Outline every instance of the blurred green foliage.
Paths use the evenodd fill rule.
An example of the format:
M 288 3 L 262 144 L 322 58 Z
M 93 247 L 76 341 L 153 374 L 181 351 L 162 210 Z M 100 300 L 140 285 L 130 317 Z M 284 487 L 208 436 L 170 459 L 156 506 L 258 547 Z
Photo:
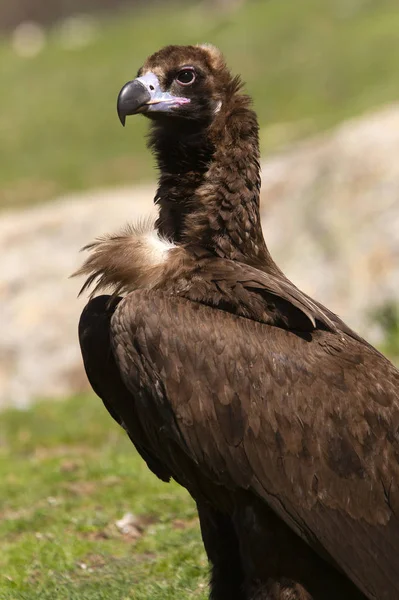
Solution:
M 26 412 L 9 410 L 2 413 L 0 428 L 0 534 L 1 541 L 0 564 L 0 599 L 5 600 L 140 600 L 205 599 L 208 567 L 200 536 L 194 503 L 185 490 L 174 483 L 163 484 L 150 472 L 123 431 L 110 418 L 99 399 L 92 396 L 84 396 L 60 403 L 40 403 Z M 115 524 L 127 511 L 134 513 L 142 527 L 139 538 L 119 531 Z
M 380 350 L 388 356 L 399 366 L 399 305 L 392 301 L 387 303 L 372 314 L 371 317 L 372 321 L 378 324 L 382 331 L 383 339 Z
M 145 118 L 130 118 L 126 132 L 121 129 L 115 113 L 116 98 L 121 85 L 135 74 L 147 55 L 168 43 L 212 42 L 223 50 L 233 71 L 241 74 L 254 101 L 262 127 L 262 143 L 264 151 L 272 151 L 286 142 L 328 127 L 341 120 L 375 106 L 396 99 L 399 80 L 399 13 L 397 0 L 297 0 L 291 2 L 277 0 L 251 0 L 238 10 L 224 13 L 212 9 L 210 4 L 163 4 L 157 8 L 143 9 L 98 21 L 95 39 L 85 47 L 68 50 L 62 46 L 59 28 L 54 28 L 48 33 L 46 45 L 38 55 L 29 59 L 18 56 L 12 48 L 9 37 L 0 41 L 1 110 L 0 115 L 0 205 L 16 206 L 49 199 L 63 192 L 97 186 L 130 183 L 153 176 L 150 157 L 145 148 Z

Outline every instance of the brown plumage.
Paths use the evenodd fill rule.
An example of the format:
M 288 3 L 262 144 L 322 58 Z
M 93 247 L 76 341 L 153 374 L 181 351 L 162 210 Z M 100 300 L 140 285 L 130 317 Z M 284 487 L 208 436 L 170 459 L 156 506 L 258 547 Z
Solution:
M 108 288 L 113 295 L 93 298 L 82 313 L 79 329 L 83 358 L 90 382 L 114 418 L 124 427 L 151 470 L 166 482 L 172 477 L 188 490 L 197 503 L 203 540 L 212 567 L 211 592 L 212 600 L 378 600 L 399 599 L 399 373 L 391 363 L 328 310 L 296 288 L 272 261 L 262 236 L 259 211 L 259 160 L 257 120 L 247 97 L 241 94 L 239 81 L 230 74 L 219 51 L 209 46 L 167 47 L 147 59 L 136 80 L 124 86 L 117 103 L 122 123 L 127 115 L 142 112 L 152 119 L 150 143 L 161 170 L 156 200 L 159 210 L 155 234 L 147 227 L 133 228 L 90 245 L 91 253 L 80 271 L 96 291 Z

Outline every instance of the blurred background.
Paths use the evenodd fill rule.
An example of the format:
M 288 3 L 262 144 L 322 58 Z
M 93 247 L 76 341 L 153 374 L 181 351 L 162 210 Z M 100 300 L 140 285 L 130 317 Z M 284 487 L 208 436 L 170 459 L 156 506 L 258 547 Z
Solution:
M 76 299 L 81 281 L 67 279 L 83 259 L 78 250 L 91 239 L 152 211 L 156 174 L 145 140 L 147 124 L 142 118 L 130 119 L 125 130 L 120 127 L 115 108 L 118 91 L 134 75 L 147 56 L 164 45 L 209 42 L 221 47 L 233 72 L 241 74 L 259 117 L 263 163 L 262 215 L 266 240 L 275 259 L 296 284 L 331 308 L 398 363 L 399 352 L 399 8 L 397 0 L 210 0 L 177 2 L 153 0 L 2 0 L 0 7 L 0 360 L 0 408 L 8 407 L 0 426 L 0 453 L 9 487 L 3 498 L 11 514 L 5 527 L 32 533 L 47 517 L 47 506 L 69 506 L 65 498 L 81 497 L 83 491 L 64 490 L 62 503 L 54 489 L 58 481 L 104 480 L 116 472 L 126 485 L 131 473 L 130 448 L 121 448 L 119 435 L 90 394 L 82 369 L 76 331 L 78 316 L 86 298 Z M 30 523 L 21 513 L 26 481 L 41 462 L 53 464 L 45 483 L 41 474 L 32 497 L 39 503 Z M 66 572 L 80 561 L 82 573 L 97 568 L 73 553 L 58 555 L 49 539 L 36 576 L 43 583 L 42 565 L 65 563 Z M 10 589 L 23 590 L 27 580 L 21 573 L 14 546 L 9 558 L 1 558 Z M 181 581 L 190 586 L 181 597 L 202 597 L 202 579 L 183 573 Z M 75 456 L 83 446 L 99 457 L 98 473 Z M 85 490 L 88 515 L 100 503 L 95 491 Z M 47 453 L 37 456 L 37 448 L 58 448 L 55 464 Z M 97 532 L 96 524 L 83 519 L 83 531 Z M 40 502 L 47 494 L 50 499 L 43 514 Z M 117 509 L 127 510 L 122 492 Z M 103 526 L 104 538 L 118 533 Z M 37 457 L 23 468 L 22 457 Z M 139 537 L 144 525 L 133 526 L 133 532 Z M 65 597 L 51 588 L 49 598 Z M 72 397 L 69 401 L 54 404 L 53 399 Z M 176 518 L 173 495 L 170 514 Z M 139 513 L 144 500 L 138 495 Z M 48 399 L 29 408 L 33 401 Z

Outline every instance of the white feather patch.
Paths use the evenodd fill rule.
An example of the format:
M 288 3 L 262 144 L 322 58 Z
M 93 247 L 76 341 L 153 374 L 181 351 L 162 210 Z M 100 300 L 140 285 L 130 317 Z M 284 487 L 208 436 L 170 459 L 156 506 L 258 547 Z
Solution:
M 87 275 L 87 280 L 83 286 L 82 291 L 91 286 L 95 287 L 93 293 L 103 290 L 111 290 L 115 293 L 127 293 L 138 288 L 154 286 L 161 278 L 168 259 L 169 252 L 178 247 L 161 236 L 154 228 L 154 224 L 147 221 L 126 227 L 122 232 L 99 239 L 85 247 L 90 253 L 83 265 L 74 275 Z
M 216 105 L 214 111 L 215 116 L 216 114 L 221 111 L 220 110 L 222 105 L 222 101 L 220 100 L 219 100 Z
M 160 236 L 158 232 L 154 229 L 145 233 L 142 237 L 143 248 L 148 254 L 148 259 L 151 265 L 155 265 L 163 262 L 167 260 L 167 254 L 171 249 L 176 248 L 175 244 Z

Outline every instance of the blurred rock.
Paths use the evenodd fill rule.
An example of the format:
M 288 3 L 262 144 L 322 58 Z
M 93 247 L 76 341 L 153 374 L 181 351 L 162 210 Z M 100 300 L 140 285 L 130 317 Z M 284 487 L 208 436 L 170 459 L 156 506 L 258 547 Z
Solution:
M 273 255 L 289 277 L 300 287 L 339 314 L 353 327 L 369 337 L 372 332 L 377 333 L 371 322 L 371 317 L 377 308 L 399 301 L 399 161 L 399 106 L 392 106 L 374 114 L 345 123 L 332 132 L 298 145 L 263 165 L 263 210 L 265 235 Z
M 0 299 L 2 308 L 0 316 L 1 335 L 0 342 L 0 406 L 11 404 L 22 407 L 34 398 L 60 397 L 86 388 L 86 379 L 82 369 L 77 334 L 77 325 L 80 312 L 88 297 L 76 298 L 82 282 L 69 277 L 81 263 L 84 257 L 78 252 L 84 244 L 107 231 L 117 230 L 127 221 L 151 213 L 154 186 L 86 194 L 82 196 L 71 196 L 48 204 L 18 212 L 2 213 L 0 220 L 1 274 L 0 287 Z
M 263 165 L 262 211 L 265 236 L 273 257 L 297 285 L 341 315 L 349 324 L 374 342 L 378 341 L 379 331 L 371 317 L 376 309 L 399 299 L 399 107 L 393 106 L 375 114 L 343 124 L 334 131 L 291 148 Z M 24 406 L 34 398 L 59 397 L 80 391 L 87 385 L 82 367 L 77 337 L 77 325 L 80 312 L 87 298 L 76 298 L 81 282 L 67 277 L 81 264 L 80 248 L 98 235 L 119 229 L 127 222 L 151 213 L 155 184 L 70 197 L 20 212 L 2 213 L 0 222 L 1 273 L 0 294 L 2 309 L 0 315 L 0 407 L 9 404 Z

